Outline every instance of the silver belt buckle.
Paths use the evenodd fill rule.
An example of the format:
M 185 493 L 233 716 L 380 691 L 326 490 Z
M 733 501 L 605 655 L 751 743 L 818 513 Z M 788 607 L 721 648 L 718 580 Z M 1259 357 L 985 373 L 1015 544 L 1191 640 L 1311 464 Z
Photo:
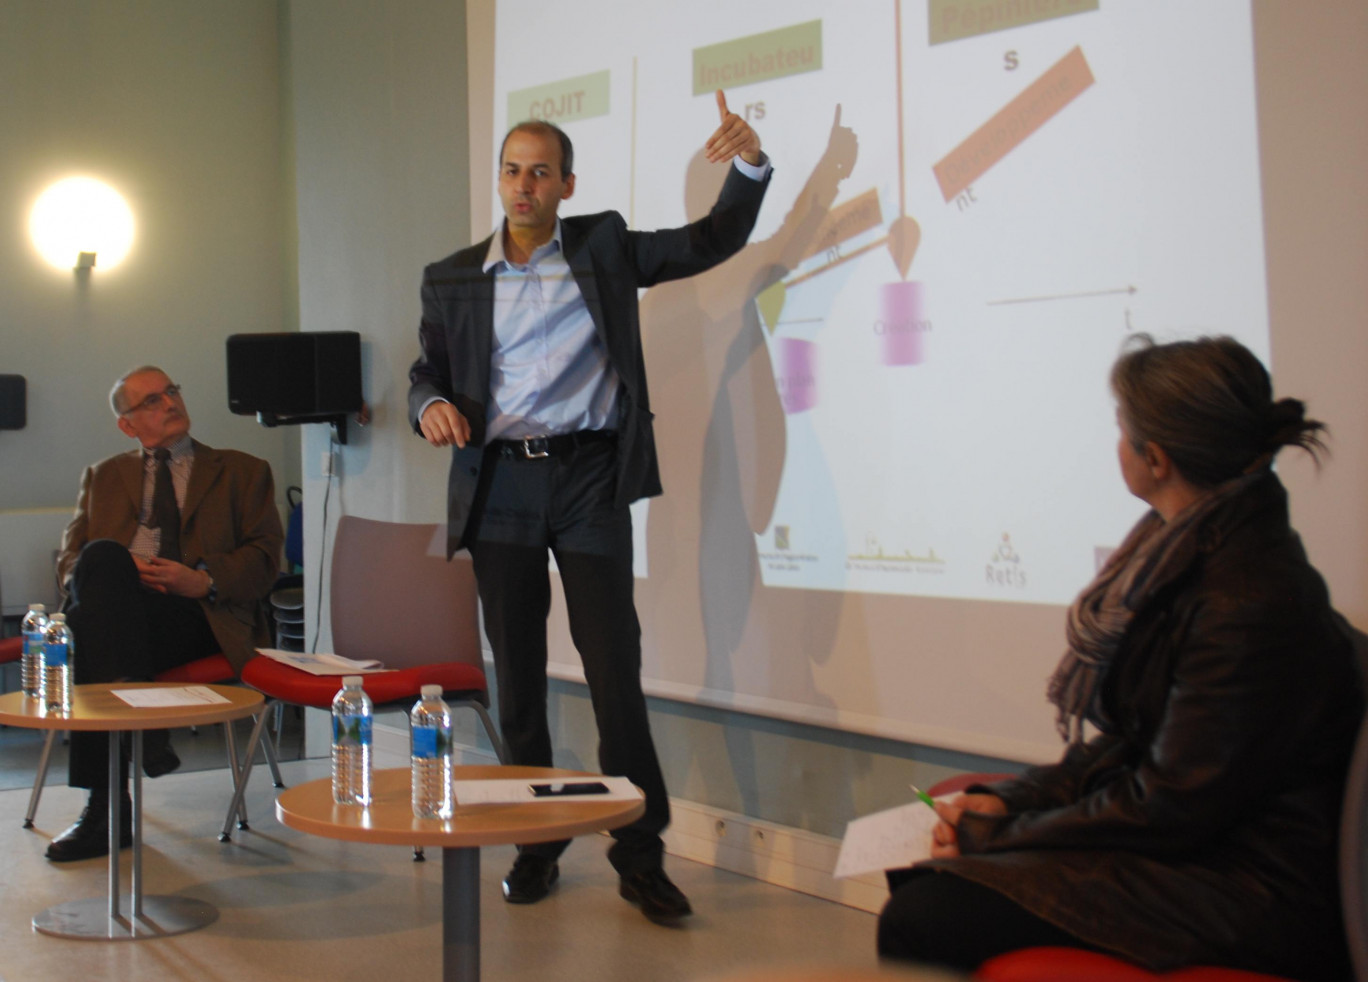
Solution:
M 526 459 L 537 459 L 549 457 L 548 436 L 530 436 L 521 438 L 522 448 Z M 534 451 L 533 445 L 538 445 L 541 449 Z

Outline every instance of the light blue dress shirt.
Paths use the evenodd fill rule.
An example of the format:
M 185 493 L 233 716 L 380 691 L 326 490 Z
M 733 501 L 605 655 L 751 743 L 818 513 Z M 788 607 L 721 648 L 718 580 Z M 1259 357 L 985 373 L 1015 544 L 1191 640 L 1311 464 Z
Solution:
M 511 439 L 584 430 L 616 428 L 618 379 L 562 250 L 562 225 L 558 218 L 553 238 L 532 253 L 527 264 L 514 264 L 505 257 L 501 234 L 494 235 L 482 269 L 494 275 L 493 338 L 490 379 L 490 403 L 487 409 L 487 439 Z

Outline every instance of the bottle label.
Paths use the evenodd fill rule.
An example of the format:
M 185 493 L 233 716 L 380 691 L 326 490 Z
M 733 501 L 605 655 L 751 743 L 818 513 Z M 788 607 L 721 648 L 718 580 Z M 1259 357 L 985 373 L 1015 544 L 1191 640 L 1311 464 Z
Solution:
M 66 666 L 68 658 L 68 647 L 66 643 L 46 643 L 43 650 L 45 664 L 50 667 Z
M 25 656 L 36 657 L 42 654 L 44 648 L 44 644 L 42 632 L 38 631 L 23 632 L 23 648 Z
M 412 729 L 411 754 L 413 758 L 431 759 L 437 757 L 439 752 L 439 728 L 434 726 L 414 726 Z
M 368 716 L 356 716 L 346 717 L 334 715 L 333 719 L 334 739 L 334 744 L 349 746 L 370 746 L 372 742 L 372 718 Z

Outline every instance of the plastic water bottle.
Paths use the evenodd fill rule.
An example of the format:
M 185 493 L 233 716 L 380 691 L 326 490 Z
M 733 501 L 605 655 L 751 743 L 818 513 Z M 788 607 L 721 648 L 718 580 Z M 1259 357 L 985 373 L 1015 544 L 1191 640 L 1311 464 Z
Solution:
M 372 702 L 362 688 L 362 676 L 343 676 L 343 687 L 333 700 L 332 788 L 334 801 L 339 804 L 370 805 L 371 795 Z
M 74 646 L 64 613 L 53 613 L 49 619 L 49 623 L 44 635 L 43 656 L 43 696 L 47 712 L 70 713 L 72 697 L 71 664 L 74 655 Z
M 420 818 L 448 818 L 452 815 L 451 782 L 452 748 L 450 710 L 441 698 L 442 690 L 439 684 L 422 685 L 420 698 L 411 711 L 411 794 L 413 815 Z
M 49 620 L 43 603 L 31 603 L 21 625 L 23 651 L 21 667 L 21 688 L 24 694 L 32 698 L 41 698 L 43 691 L 43 654 L 44 636 Z

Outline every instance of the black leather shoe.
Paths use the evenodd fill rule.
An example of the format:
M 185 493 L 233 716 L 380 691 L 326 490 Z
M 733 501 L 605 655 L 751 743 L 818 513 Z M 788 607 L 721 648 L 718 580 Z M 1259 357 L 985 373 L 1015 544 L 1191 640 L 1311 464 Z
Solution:
M 644 915 L 654 923 L 670 925 L 693 912 L 685 895 L 675 886 L 661 868 L 620 876 L 619 895 L 628 901 L 639 905 Z
M 181 767 L 181 761 L 170 743 L 169 730 L 147 730 L 143 737 L 143 772 L 150 778 L 156 778 L 172 772 Z
M 517 904 L 531 904 L 544 899 L 559 877 L 558 862 L 535 854 L 520 853 L 501 884 L 506 902 Z
M 104 856 L 108 855 L 108 807 L 101 803 L 94 805 L 88 805 L 75 823 L 51 841 L 46 851 L 46 859 L 55 862 L 71 862 Z M 120 848 L 128 848 L 132 845 L 131 822 L 131 802 L 125 798 L 121 811 Z

